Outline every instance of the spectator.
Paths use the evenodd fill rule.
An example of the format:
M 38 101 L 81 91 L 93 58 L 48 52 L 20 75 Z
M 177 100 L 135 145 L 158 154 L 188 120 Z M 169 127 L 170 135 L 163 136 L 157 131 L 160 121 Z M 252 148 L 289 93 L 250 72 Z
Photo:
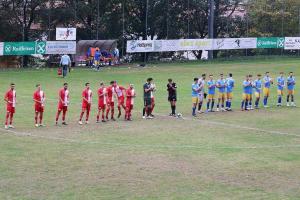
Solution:
M 98 72 L 100 69 L 100 64 L 101 56 L 102 56 L 100 51 L 97 49 L 95 53 L 94 60 L 95 67 L 97 67 Z
M 115 65 L 119 64 L 119 49 L 116 47 L 113 51 L 113 55 L 114 63 Z
M 60 62 L 60 66 L 62 66 L 63 70 L 63 78 L 65 78 L 67 74 L 68 70 L 68 68 L 69 66 L 70 68 L 72 63 L 70 58 L 67 54 L 63 54 L 65 55 L 62 55 Z

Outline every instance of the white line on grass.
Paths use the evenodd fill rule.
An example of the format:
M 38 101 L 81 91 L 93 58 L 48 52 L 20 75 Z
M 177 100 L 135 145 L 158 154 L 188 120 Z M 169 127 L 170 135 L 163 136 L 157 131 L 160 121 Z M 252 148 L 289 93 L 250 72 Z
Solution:
M 5 134 L 6 133 L 11 133 L 16 136 L 24 137 L 28 136 L 29 137 L 38 138 L 42 139 L 58 141 L 71 143 L 82 144 L 95 144 L 111 146 L 135 147 L 139 148 L 148 147 L 152 148 L 173 149 L 205 149 L 209 150 L 216 149 L 268 149 L 287 148 L 300 148 L 300 144 L 298 145 L 272 145 L 250 146 L 233 146 L 225 147 L 197 145 L 184 145 L 152 144 L 133 144 L 119 143 L 101 142 L 85 140 L 77 140 L 66 138 L 52 136 L 48 136 L 36 135 L 30 133 L 13 131 L 14 130 L 8 130 L 1 128 L 0 127 L 0 131 Z
M 227 123 L 225 122 L 221 122 L 209 120 L 205 120 L 197 118 L 183 117 L 182 118 L 183 120 L 198 121 L 203 122 L 207 124 L 217 125 L 225 127 L 228 127 L 242 129 L 254 131 L 266 133 L 270 134 L 281 135 L 286 135 L 291 136 L 300 137 L 300 135 L 298 134 L 289 133 L 285 132 L 276 131 L 268 130 L 257 128 L 256 128 L 245 126 L 234 124 Z M 156 115 L 163 117 L 168 117 L 170 116 L 159 114 L 156 113 Z M 175 119 L 177 119 L 176 117 Z

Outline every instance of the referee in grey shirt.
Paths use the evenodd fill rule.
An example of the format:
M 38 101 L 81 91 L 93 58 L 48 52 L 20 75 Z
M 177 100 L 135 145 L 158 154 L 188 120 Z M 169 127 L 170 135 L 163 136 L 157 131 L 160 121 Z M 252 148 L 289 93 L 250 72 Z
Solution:
M 68 68 L 69 67 L 71 67 L 71 61 L 70 57 L 66 54 L 64 54 L 61 58 L 60 62 L 60 66 L 62 66 L 63 70 L 63 78 L 65 78 L 67 74 Z

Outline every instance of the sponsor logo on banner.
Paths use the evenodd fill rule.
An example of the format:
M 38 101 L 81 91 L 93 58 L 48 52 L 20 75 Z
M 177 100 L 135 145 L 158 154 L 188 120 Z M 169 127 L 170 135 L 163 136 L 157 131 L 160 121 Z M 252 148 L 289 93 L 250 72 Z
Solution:
M 180 41 L 179 39 L 178 51 L 195 50 L 211 50 L 213 46 L 213 40 L 211 39 L 181 39 Z
M 24 55 L 41 54 L 45 54 L 45 50 L 46 44 L 45 42 L 5 42 L 4 45 L 4 49 L 3 54 L 6 55 Z
M 154 51 L 157 52 L 162 52 L 173 51 L 177 51 L 178 48 L 179 50 L 179 40 L 154 40 Z
M 2 42 L 0 42 L 0 56 L 4 54 L 4 43 Z
M 46 44 L 46 54 L 76 54 L 76 41 L 48 41 Z
M 256 38 L 224 38 L 222 39 L 214 39 L 213 42 L 213 50 L 224 50 L 229 49 L 227 50 L 234 49 L 249 49 L 256 48 L 257 44 L 257 42 Z
M 152 40 L 129 40 L 131 41 L 127 41 L 127 52 L 131 53 L 138 52 L 153 52 L 154 50 L 154 41 Z
M 257 38 L 257 48 L 284 48 L 284 44 L 285 38 L 279 37 L 264 37 L 262 38 Z
M 56 28 L 56 40 L 76 40 L 76 28 Z
M 287 37 L 285 38 L 284 49 L 291 50 L 296 49 L 300 49 L 300 37 Z

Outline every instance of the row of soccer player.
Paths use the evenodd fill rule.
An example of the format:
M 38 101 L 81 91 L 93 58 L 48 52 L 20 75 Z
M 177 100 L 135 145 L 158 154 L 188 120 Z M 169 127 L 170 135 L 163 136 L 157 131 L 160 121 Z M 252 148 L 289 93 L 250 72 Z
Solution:
M 114 96 L 117 96 L 118 102 L 117 106 L 118 108 L 118 118 L 121 117 L 121 110 L 124 109 L 125 111 L 125 120 L 131 121 L 131 114 L 133 107 L 134 103 L 134 99 L 136 95 L 133 84 L 130 84 L 128 88 L 125 88 L 117 84 L 116 81 L 111 81 L 107 88 L 102 81 L 100 84 L 100 86 L 97 92 L 98 100 L 98 104 L 97 123 L 101 122 L 100 121 L 100 114 L 102 119 L 102 122 L 106 122 L 109 118 L 110 113 L 110 120 L 115 121 L 114 114 Z M 10 88 L 6 93 L 4 99 L 6 103 L 6 111 L 5 129 L 14 128 L 13 123 L 13 117 L 15 112 L 17 97 L 14 83 L 11 83 Z M 43 126 L 43 116 L 45 104 L 46 97 L 44 92 L 40 84 L 37 84 L 33 96 L 35 115 L 35 126 L 38 127 Z M 67 83 L 64 83 L 62 88 L 59 91 L 58 98 L 58 102 L 56 118 L 56 125 L 57 125 L 61 112 L 62 114 L 62 124 L 67 125 L 65 120 L 68 109 L 70 96 Z M 78 122 L 81 126 L 83 124 L 82 120 L 85 113 L 85 123 L 88 124 L 89 122 L 89 116 L 91 108 L 93 94 L 89 83 L 86 83 L 83 91 L 82 92 L 82 108 Z
M 235 85 L 235 81 L 233 77 L 232 73 L 229 73 L 226 79 L 223 74 L 220 74 L 220 78 L 215 82 L 213 75 L 209 75 L 208 81 L 206 81 L 206 74 L 203 74 L 201 78 L 194 78 L 194 82 L 192 85 L 192 101 L 193 105 L 192 110 L 192 115 L 196 117 L 196 110 L 198 104 L 198 112 L 201 113 L 202 111 L 203 100 L 207 97 L 207 112 L 213 112 L 215 101 L 216 89 L 218 89 L 217 107 L 216 111 L 231 111 L 231 104 L 233 96 L 233 92 Z M 242 84 L 243 90 L 242 100 L 241 105 L 241 110 L 251 110 L 259 107 L 259 103 L 262 95 L 263 95 L 263 106 L 268 108 L 268 99 L 270 95 L 270 90 L 271 86 L 274 82 L 268 71 L 262 79 L 262 74 L 258 74 L 254 81 L 252 75 L 246 75 L 245 79 Z M 278 100 L 277 101 L 277 106 L 282 106 L 282 100 L 284 93 L 285 87 L 287 90 L 287 106 L 296 106 L 294 101 L 294 97 L 296 81 L 293 72 L 289 72 L 289 74 L 287 78 L 284 77 L 284 73 L 280 71 L 280 73 L 276 80 Z M 255 104 L 254 108 L 252 104 L 253 98 L 253 93 L 255 96 Z M 206 84 L 207 86 L 207 93 L 206 90 Z

